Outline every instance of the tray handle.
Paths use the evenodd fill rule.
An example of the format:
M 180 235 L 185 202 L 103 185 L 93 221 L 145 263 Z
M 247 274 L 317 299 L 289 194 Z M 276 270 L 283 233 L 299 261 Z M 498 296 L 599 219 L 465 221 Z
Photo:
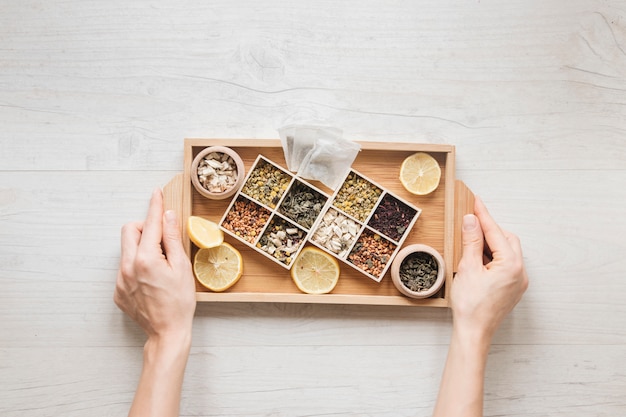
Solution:
M 458 265 L 462 255 L 462 237 L 461 233 L 463 215 L 468 214 L 473 214 L 474 210 L 474 193 L 468 188 L 464 182 L 460 180 L 456 180 L 455 187 L 455 204 L 454 227 L 454 251 L 453 272 L 456 273 Z
M 180 231 L 182 231 L 183 195 L 183 174 L 179 173 L 174 176 L 163 188 L 164 206 L 164 210 L 174 210 L 176 213 L 178 218 Z

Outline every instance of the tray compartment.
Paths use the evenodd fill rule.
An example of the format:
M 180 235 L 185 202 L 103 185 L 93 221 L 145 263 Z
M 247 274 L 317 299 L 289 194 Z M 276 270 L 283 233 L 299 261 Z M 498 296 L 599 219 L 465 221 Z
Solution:
M 404 236 L 410 233 L 412 224 L 418 214 L 417 210 L 389 193 L 386 193 L 383 197 L 367 224 L 370 227 L 380 232 L 385 236 L 394 241 L 399 242 L 403 240 Z
M 383 190 L 361 175 L 352 170 L 350 170 L 342 184 L 332 199 L 332 205 L 347 214 L 362 222 L 366 220 L 376 206 Z
M 376 281 L 380 281 L 388 268 L 393 257 L 397 251 L 398 245 L 394 243 L 380 234 L 366 227 L 362 232 L 346 259 L 348 263 L 355 267 Z
M 328 200 L 328 196 L 320 190 L 296 178 L 292 183 L 284 198 L 278 208 L 278 212 L 284 216 L 295 222 L 308 231 L 312 228 L 325 205 Z
M 299 226 L 275 213 L 269 221 L 265 230 L 255 246 L 265 255 L 282 266 L 289 268 L 303 247 L 308 233 Z
M 268 207 L 274 209 L 291 183 L 293 176 L 289 173 L 267 159 L 259 155 L 253 169 L 249 172 L 241 190 L 242 193 Z
M 224 216 L 220 223 L 221 228 L 226 232 L 235 238 L 247 244 L 254 245 L 259 238 L 271 215 L 271 213 L 268 209 L 253 201 L 241 194 L 236 196 Z
M 363 224 L 336 209 L 335 207 L 329 206 L 321 217 L 308 241 L 340 259 L 345 259 L 354 245 L 363 228 Z

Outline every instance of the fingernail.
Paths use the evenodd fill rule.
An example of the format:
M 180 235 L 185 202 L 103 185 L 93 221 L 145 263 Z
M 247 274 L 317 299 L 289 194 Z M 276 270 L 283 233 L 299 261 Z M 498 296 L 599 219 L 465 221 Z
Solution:
M 462 227 L 464 231 L 470 231 L 476 228 L 477 224 L 477 219 L 475 215 L 472 214 L 468 214 L 463 217 L 463 222 Z
M 177 220 L 177 218 L 176 213 L 172 210 L 167 210 L 165 213 L 165 218 L 168 223 L 172 224 L 176 224 Z

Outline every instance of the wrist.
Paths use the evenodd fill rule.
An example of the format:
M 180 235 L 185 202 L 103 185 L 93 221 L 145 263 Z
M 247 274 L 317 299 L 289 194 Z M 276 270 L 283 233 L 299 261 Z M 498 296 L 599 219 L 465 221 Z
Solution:
M 484 388 L 484 377 L 491 340 L 489 333 L 481 326 L 477 326 L 477 320 L 464 320 L 465 316 L 455 315 L 448 355 L 435 410 L 433 416 L 474 416 L 482 415 Z
M 162 361 L 165 360 L 175 361 L 183 358 L 185 363 L 191 347 L 191 330 L 187 331 L 175 331 L 156 334 L 149 336 L 144 346 L 144 359 L 147 363 L 156 360 Z
M 452 340 L 465 351 L 471 354 L 487 357 L 492 341 L 492 333 L 487 329 L 477 326 L 466 325 L 455 321 L 453 327 Z
M 150 335 L 144 346 L 143 365 L 141 376 L 129 416 L 160 415 L 179 415 L 179 408 L 181 392 L 185 370 L 191 345 L 191 330 L 154 334 Z

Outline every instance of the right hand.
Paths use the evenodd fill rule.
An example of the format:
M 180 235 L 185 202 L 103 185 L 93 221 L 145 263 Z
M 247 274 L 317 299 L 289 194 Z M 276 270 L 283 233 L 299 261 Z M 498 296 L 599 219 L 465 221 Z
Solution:
M 528 285 L 528 278 L 524 265 L 520 242 L 517 236 L 500 228 L 495 222 L 480 199 L 476 196 L 474 209 L 475 215 L 469 214 L 464 216 L 462 229 L 463 253 L 451 290 L 451 304 L 454 320 L 454 325 L 457 329 L 486 337 L 490 341 L 502 321 L 520 300 Z M 491 260 L 484 261 L 485 241 L 492 256 Z

